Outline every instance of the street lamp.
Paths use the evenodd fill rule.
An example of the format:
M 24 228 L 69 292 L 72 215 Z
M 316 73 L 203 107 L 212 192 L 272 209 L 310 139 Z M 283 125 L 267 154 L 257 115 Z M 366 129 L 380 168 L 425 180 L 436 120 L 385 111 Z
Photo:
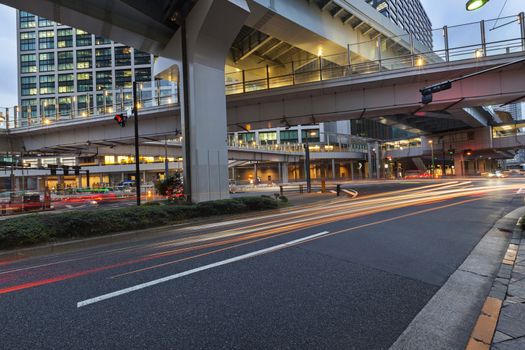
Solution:
M 469 11 L 473 11 L 478 9 L 484 6 L 490 0 L 468 0 L 466 4 L 466 10 Z
M 306 179 L 307 193 L 311 193 L 311 186 L 310 165 L 310 159 L 309 140 L 309 136 L 316 136 L 317 132 L 313 130 L 312 131 L 308 131 L 306 134 L 306 141 L 304 146 L 305 150 L 305 171 Z
M 432 174 L 433 179 L 435 174 L 434 163 L 434 155 L 433 144 L 433 140 L 429 140 L 428 143 L 430 144 L 431 150 L 431 160 Z

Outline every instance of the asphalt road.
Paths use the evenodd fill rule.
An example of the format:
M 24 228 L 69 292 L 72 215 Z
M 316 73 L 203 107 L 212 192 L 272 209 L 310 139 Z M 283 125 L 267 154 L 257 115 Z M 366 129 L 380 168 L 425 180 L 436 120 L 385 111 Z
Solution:
M 503 214 L 523 204 L 523 195 L 517 193 L 525 180 L 506 180 L 421 182 L 411 186 L 391 184 L 383 194 L 380 186 L 366 190 L 357 199 L 341 198 L 290 209 L 280 214 L 264 215 L 254 218 L 171 230 L 169 235 L 158 238 L 92 248 L 71 253 L 19 260 L 0 260 L 0 349 L 140 349 L 257 349 L 271 348 L 294 349 L 383 349 L 389 347 L 465 258 L 482 237 Z

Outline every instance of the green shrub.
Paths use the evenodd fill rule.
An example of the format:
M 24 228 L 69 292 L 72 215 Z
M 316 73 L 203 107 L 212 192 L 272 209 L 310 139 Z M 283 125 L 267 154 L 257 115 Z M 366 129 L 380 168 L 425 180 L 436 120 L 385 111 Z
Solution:
M 49 213 L 41 215 L 35 214 L 7 219 L 0 222 L 0 249 L 4 249 L 65 239 L 79 238 L 102 235 L 132 230 L 155 227 L 173 224 L 181 221 L 193 218 L 240 213 L 252 210 L 278 209 L 278 201 L 268 197 L 243 197 L 234 199 L 220 200 L 199 203 L 195 205 L 147 205 L 139 207 L 131 207 L 112 209 L 102 209 L 91 211 L 74 211 L 59 213 Z

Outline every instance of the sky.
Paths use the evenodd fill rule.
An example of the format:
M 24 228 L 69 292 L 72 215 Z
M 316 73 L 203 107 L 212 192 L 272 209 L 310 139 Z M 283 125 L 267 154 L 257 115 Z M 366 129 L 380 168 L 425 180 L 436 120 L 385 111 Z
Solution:
M 4 5 L 0 5 L 0 46 L 1 50 L 0 57 L 0 107 L 9 107 L 17 104 L 17 72 L 16 31 L 16 21 L 15 10 Z M 480 10 L 469 12 L 465 11 L 465 4 L 466 0 L 420 0 L 422 3 L 432 23 L 433 28 L 439 28 L 445 25 L 451 25 L 460 24 L 478 21 L 482 19 L 492 19 L 497 18 L 505 0 L 491 0 Z M 503 16 L 514 15 L 525 10 L 525 0 L 508 0 L 502 15 Z

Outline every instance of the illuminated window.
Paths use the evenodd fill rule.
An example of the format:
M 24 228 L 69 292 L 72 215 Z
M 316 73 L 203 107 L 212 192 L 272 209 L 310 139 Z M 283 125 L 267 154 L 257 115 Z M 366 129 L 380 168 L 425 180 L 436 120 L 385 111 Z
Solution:
M 88 72 L 84 73 L 78 73 L 77 76 L 77 91 L 79 92 L 83 92 L 92 91 L 93 89 L 92 73 L 91 72 Z
M 39 78 L 39 85 L 40 89 L 39 93 L 42 94 L 50 94 L 55 93 L 55 76 L 53 75 L 41 75 Z
M 53 49 L 54 47 L 54 31 L 52 30 L 46 30 L 44 31 L 39 31 L 38 33 L 39 39 L 39 49 Z
M 21 95 L 24 96 L 36 95 L 37 93 L 37 85 L 36 83 L 37 81 L 35 76 L 31 76 L 27 77 L 21 77 Z
M 30 28 L 34 28 L 36 25 L 35 16 L 29 13 L 24 11 L 20 11 L 19 16 L 19 21 L 20 27 L 21 29 Z
M 54 55 L 53 51 L 48 53 L 40 53 L 39 56 L 39 71 L 41 72 L 54 71 L 55 69 L 55 62 Z
M 116 47 L 114 51 L 115 53 L 115 65 L 118 66 L 127 66 L 131 65 L 131 48 L 129 47 Z
M 112 88 L 112 72 L 110 71 L 98 71 L 100 72 L 96 72 L 96 88 L 98 91 L 103 90 L 111 90 Z
M 57 32 L 57 47 L 59 48 L 72 47 L 73 45 L 73 31 L 70 27 L 66 29 L 58 29 Z
M 131 70 L 127 69 L 129 70 L 115 70 L 115 87 L 118 88 L 131 88 L 132 86 L 132 74 Z
M 60 51 L 57 53 L 58 69 L 59 70 L 72 70 L 73 68 L 73 52 L 71 51 Z
M 78 50 L 76 54 L 77 56 L 77 69 L 87 69 L 91 68 L 92 64 L 92 52 L 91 48 L 86 50 Z
M 100 49 L 96 49 L 95 53 L 96 59 L 96 68 L 109 67 L 112 65 L 111 50 L 110 48 L 102 48 Z
M 20 55 L 20 65 L 21 73 L 33 73 L 37 71 L 36 60 L 36 54 L 24 54 Z
M 92 43 L 92 36 L 91 34 L 86 32 L 79 29 L 76 29 L 76 46 L 90 46 Z
M 32 32 L 24 32 L 20 33 L 20 50 L 23 51 L 29 51 L 34 50 L 36 49 L 35 45 L 36 39 L 36 35 L 34 31 L 30 31 Z
M 58 77 L 58 92 L 61 93 L 69 93 L 74 91 L 74 74 L 70 73 L 71 74 L 59 74 Z

